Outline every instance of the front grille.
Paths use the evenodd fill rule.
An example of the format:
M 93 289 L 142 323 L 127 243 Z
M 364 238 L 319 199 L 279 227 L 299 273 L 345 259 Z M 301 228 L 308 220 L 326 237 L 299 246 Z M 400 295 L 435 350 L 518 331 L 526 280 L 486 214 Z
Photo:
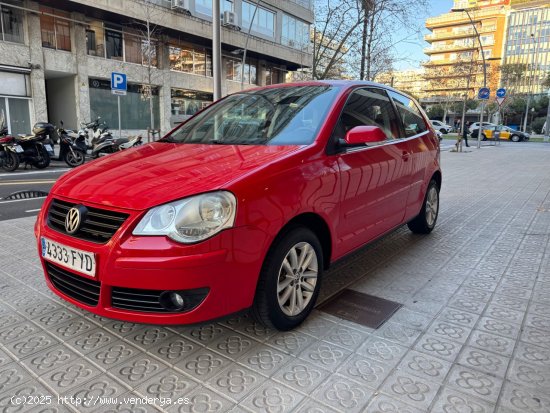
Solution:
M 68 234 L 65 227 L 65 219 L 69 209 L 78 204 L 71 203 L 54 199 L 51 204 L 48 213 L 48 226 L 57 231 L 81 239 L 98 243 L 107 243 L 128 217 L 128 214 L 86 206 L 87 212 L 86 218 L 76 233 L 72 234 Z
M 100 291 L 100 283 L 74 274 L 60 267 L 49 262 L 46 262 L 46 269 L 50 280 L 57 290 L 74 299 L 89 306 L 96 306 L 98 303 Z
M 112 287 L 112 307 L 128 310 L 143 312 L 168 313 L 189 311 L 198 306 L 204 299 L 209 292 L 209 288 L 202 288 L 190 290 L 177 291 L 183 296 L 185 303 L 183 308 L 176 311 L 168 309 L 162 306 L 160 302 L 160 296 L 166 290 L 150 290 L 136 289 L 117 287 Z

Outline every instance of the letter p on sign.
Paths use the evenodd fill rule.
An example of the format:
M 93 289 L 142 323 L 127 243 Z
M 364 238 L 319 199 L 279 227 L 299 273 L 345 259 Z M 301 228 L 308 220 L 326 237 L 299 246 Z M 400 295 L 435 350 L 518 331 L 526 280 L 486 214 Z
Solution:
M 113 94 L 122 95 L 126 95 L 127 85 L 127 80 L 126 75 L 122 73 L 112 72 L 111 77 L 111 89 Z

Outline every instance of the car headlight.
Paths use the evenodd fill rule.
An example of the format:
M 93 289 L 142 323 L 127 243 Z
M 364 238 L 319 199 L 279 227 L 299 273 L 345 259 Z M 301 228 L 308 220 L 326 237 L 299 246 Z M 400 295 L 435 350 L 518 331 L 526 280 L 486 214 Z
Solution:
M 134 230 L 132 235 L 164 235 L 178 242 L 185 243 L 195 243 L 210 238 L 224 229 L 232 227 L 234 223 L 236 210 L 236 198 L 232 193 L 225 191 L 217 191 L 194 196 L 169 203 L 150 209 L 142 219 Z

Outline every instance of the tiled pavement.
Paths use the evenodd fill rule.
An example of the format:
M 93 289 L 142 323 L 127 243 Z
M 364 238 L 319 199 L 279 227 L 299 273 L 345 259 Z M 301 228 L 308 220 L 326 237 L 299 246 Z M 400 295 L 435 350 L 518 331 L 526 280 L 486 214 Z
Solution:
M 326 276 L 323 298 L 345 286 L 405 304 L 381 329 L 373 330 L 315 311 L 307 322 L 293 332 L 277 333 L 253 324 L 244 316 L 200 326 L 166 328 L 132 324 L 95 317 L 58 299 L 46 289 L 36 255 L 31 218 L 0 222 L 0 412 L 111 411 L 144 412 L 163 410 L 170 412 L 380 412 L 550 412 L 550 257 L 548 247 L 550 232 L 550 144 L 512 143 L 459 154 L 443 152 L 444 183 L 438 228 L 429 236 L 414 236 L 405 227 L 335 266 Z M 99 397 L 117 397 L 120 403 L 125 396 L 160 398 L 153 404 L 99 404 Z M 187 398 L 188 404 L 162 406 L 164 399 Z M 16 404 L 26 399 L 36 403 Z M 61 405 L 58 397 L 68 397 Z

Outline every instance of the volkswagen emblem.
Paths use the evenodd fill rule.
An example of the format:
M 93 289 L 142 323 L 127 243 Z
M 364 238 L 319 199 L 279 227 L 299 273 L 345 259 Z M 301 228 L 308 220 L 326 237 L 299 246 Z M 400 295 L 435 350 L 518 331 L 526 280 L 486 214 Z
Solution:
M 65 228 L 67 232 L 72 235 L 76 233 L 80 228 L 85 218 L 85 215 L 87 211 L 85 207 L 81 205 L 77 205 L 79 206 L 72 207 L 68 212 L 66 216 L 65 223 Z

